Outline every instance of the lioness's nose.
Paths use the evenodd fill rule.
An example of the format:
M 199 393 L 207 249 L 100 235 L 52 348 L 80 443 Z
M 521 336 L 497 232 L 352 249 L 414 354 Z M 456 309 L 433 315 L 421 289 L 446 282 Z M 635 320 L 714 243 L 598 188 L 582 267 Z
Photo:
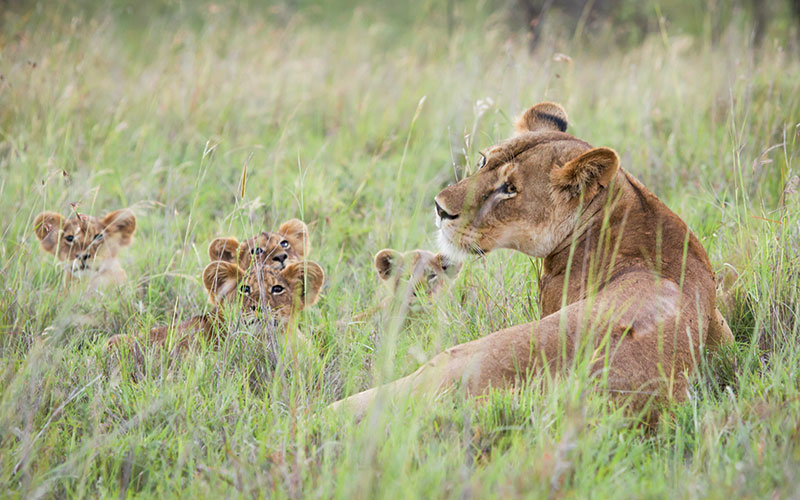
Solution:
M 457 214 L 455 215 L 449 213 L 437 202 L 439 201 L 434 200 L 436 211 L 438 215 L 442 220 L 447 219 L 452 220 L 457 218 L 458 216 Z
M 78 258 L 82 261 L 86 261 L 90 256 L 88 252 L 87 253 L 83 253 L 78 255 Z

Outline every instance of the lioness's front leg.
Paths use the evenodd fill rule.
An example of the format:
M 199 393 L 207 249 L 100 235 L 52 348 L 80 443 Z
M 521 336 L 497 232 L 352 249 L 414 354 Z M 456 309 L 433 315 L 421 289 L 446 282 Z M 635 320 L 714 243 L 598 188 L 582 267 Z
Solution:
M 390 383 L 361 392 L 333 404 L 332 408 L 347 408 L 360 418 L 374 399 L 380 395 L 386 396 L 436 393 L 458 383 L 471 394 L 480 394 L 490 387 L 501 388 L 513 383 L 518 374 L 525 374 L 541 365 L 543 354 L 549 359 L 556 359 L 558 351 L 558 319 L 549 317 L 541 321 L 517 326 L 496 332 L 486 337 L 455 346 L 437 355 L 413 373 Z
M 698 338 L 696 317 L 688 312 L 680 319 L 677 314 L 681 296 L 676 286 L 669 282 L 656 283 L 648 274 L 629 275 L 599 294 L 594 300 L 576 302 L 536 322 L 504 329 L 482 338 L 453 347 L 439 354 L 412 374 L 387 384 L 354 395 L 333 404 L 332 408 L 349 408 L 359 419 L 378 394 L 387 396 L 437 393 L 458 383 L 470 394 L 480 394 L 491 388 L 502 388 L 514 384 L 519 378 L 539 373 L 546 364 L 555 369 L 560 369 L 573 360 L 580 347 L 588 347 L 592 371 L 605 379 L 607 389 L 626 398 L 634 397 L 637 408 L 653 396 L 660 397 L 670 390 L 674 398 L 681 399 L 685 383 L 684 372 L 691 369 L 694 360 L 692 352 Z

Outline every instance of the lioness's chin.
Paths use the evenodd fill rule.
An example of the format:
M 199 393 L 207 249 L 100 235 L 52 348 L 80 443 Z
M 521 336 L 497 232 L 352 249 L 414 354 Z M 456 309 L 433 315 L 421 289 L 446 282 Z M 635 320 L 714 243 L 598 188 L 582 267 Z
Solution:
M 487 252 L 476 246 L 467 246 L 466 248 L 458 244 L 453 242 L 443 229 L 438 232 L 438 245 L 442 254 L 455 263 L 461 263 L 466 261 L 469 257 L 479 255 L 477 256 L 483 255 Z

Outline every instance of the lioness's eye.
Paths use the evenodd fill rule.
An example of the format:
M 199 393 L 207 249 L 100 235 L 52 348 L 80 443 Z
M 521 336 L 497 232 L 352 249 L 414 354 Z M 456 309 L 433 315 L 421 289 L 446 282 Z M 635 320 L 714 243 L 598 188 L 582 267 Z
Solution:
M 500 191 L 505 194 L 511 194 L 516 193 L 516 189 L 513 185 L 506 182 L 501 186 Z
M 67 235 L 65 238 L 66 241 L 72 243 L 74 239 L 74 236 L 72 235 Z
M 283 292 L 285 290 L 283 286 L 279 285 L 274 285 L 271 290 L 271 293 L 274 294 L 279 294 Z
M 484 167 L 486 163 L 486 156 L 482 153 L 480 153 L 481 157 L 478 162 L 478 167 L 479 169 Z
M 241 293 L 245 294 L 249 294 L 251 292 L 251 288 L 247 285 L 243 285 L 241 288 Z
M 97 241 L 99 241 L 103 239 L 103 234 L 101 233 L 99 233 L 95 235 L 93 239 Z
M 288 248 L 289 246 L 289 244 L 287 240 L 284 240 L 280 242 L 280 246 L 284 248 Z

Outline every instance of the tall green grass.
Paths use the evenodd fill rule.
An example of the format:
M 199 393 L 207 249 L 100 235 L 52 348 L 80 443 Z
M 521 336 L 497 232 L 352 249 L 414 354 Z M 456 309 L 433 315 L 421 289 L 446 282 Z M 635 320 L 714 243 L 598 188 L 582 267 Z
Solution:
M 591 47 L 549 32 L 533 56 L 523 36 L 507 29 L 506 13 L 483 3 L 456 6 L 457 21 L 448 32 L 445 7 L 426 2 L 414 15 L 343 6 L 332 18 L 321 7 L 155 3 L 151 13 L 119 3 L 103 6 L 64 3 L 24 5 L 12 3 L 0 15 L 0 235 L 0 488 L 9 497 L 92 496 L 449 497 L 791 497 L 800 478 L 800 384 L 799 379 L 800 199 L 790 180 L 799 173 L 800 66 L 794 49 L 775 36 L 756 51 L 736 24 L 716 44 L 663 23 L 661 32 L 624 51 L 596 38 Z M 613 406 L 580 369 L 552 380 L 532 380 L 518 391 L 493 393 L 478 402 L 453 393 L 433 401 L 399 401 L 373 412 L 360 424 L 324 409 L 333 400 L 412 370 L 443 348 L 537 318 L 537 261 L 505 250 L 466 265 L 449 296 L 400 326 L 376 316 L 360 322 L 352 318 L 375 305 L 378 285 L 371 258 L 381 248 L 435 248 L 432 199 L 440 189 L 469 173 L 479 150 L 510 135 L 514 115 L 541 99 L 562 102 L 570 115 L 570 131 L 595 145 L 615 148 L 626 167 L 690 224 L 705 246 L 723 285 L 719 303 L 734 330 L 737 346 L 704 360 L 686 403 L 670 407 L 654 430 L 637 425 Z M 218 348 L 201 348 L 175 361 L 159 351 L 146 352 L 143 363 L 108 357 L 103 342 L 116 333 L 141 334 L 154 325 L 201 312 L 207 305 L 200 277 L 210 239 L 224 234 L 245 237 L 295 216 L 311 226 L 313 251 L 328 276 L 319 304 L 301 315 L 299 327 L 314 340 L 314 356 L 276 363 L 269 345 L 240 330 Z M 38 248 L 31 221 L 42 209 L 69 213 L 72 202 L 93 215 L 130 205 L 140 220 L 135 243 L 122 254 L 130 283 L 93 300 L 62 284 L 58 263 Z M 248 175 L 244 197 L 239 183 L 247 161 Z

